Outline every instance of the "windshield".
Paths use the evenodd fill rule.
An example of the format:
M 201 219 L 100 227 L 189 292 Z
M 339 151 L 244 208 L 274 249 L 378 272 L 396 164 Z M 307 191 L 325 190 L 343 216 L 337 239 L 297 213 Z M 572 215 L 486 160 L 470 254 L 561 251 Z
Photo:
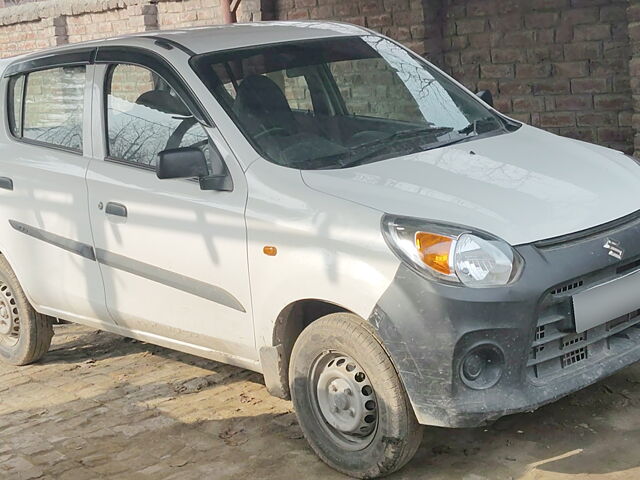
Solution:
M 194 69 L 255 148 L 271 162 L 298 169 L 343 168 L 434 148 L 488 134 L 506 132 L 504 120 L 427 64 L 411 55 L 407 50 L 384 38 L 371 36 L 316 40 L 241 49 L 197 56 L 191 61 Z

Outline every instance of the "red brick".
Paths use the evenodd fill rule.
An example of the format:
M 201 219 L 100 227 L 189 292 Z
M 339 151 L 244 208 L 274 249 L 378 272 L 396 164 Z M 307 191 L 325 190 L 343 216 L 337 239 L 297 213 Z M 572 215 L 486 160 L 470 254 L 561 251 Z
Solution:
M 607 23 L 606 24 L 596 23 L 597 24 L 581 25 L 576 25 L 574 28 L 574 37 L 576 41 L 606 40 L 611 38 L 612 32 L 611 25 Z
M 541 63 L 537 64 L 516 64 L 516 78 L 545 78 L 551 76 L 551 64 L 545 63 Z
M 484 32 L 486 27 L 486 19 L 468 18 L 456 21 L 456 32 L 460 35 L 464 35 L 464 34 Z
M 510 48 L 492 48 L 491 51 L 491 61 L 494 63 L 522 63 L 526 61 L 526 51 L 522 49 Z
M 561 13 L 561 24 L 566 25 L 586 24 L 591 23 L 596 23 L 599 19 L 600 13 L 598 7 L 593 7 L 589 8 L 573 8 L 566 10 Z
M 490 50 L 488 49 L 466 49 L 461 52 L 460 58 L 462 64 L 473 63 L 491 63 Z
M 534 94 L 561 94 L 570 92 L 570 85 L 568 80 L 562 79 L 548 79 L 544 80 L 538 80 L 533 83 L 533 90 Z
M 467 2 L 466 9 L 468 16 L 490 16 L 498 14 L 501 2 L 498 0 L 471 0 Z
M 603 94 L 594 96 L 595 108 L 597 110 L 625 110 L 631 108 L 631 103 L 630 99 L 628 95 L 616 94 Z
M 524 24 L 524 17 L 519 13 L 506 15 L 502 14 L 498 16 L 489 19 L 489 25 L 492 30 L 504 32 L 504 31 L 517 30 L 521 28 Z
M 596 6 L 609 4 L 612 0 L 571 0 L 571 7 L 575 7 Z
M 513 107 L 514 112 L 531 112 L 533 111 L 540 112 L 545 110 L 544 97 L 528 95 L 530 96 L 514 97 L 512 101 Z
M 600 21 L 605 22 L 617 22 L 626 20 L 627 10 L 627 6 L 626 1 L 624 4 L 616 5 L 608 5 L 601 7 L 600 12 Z
M 526 49 L 527 55 L 527 61 L 530 63 L 537 63 L 563 60 L 564 56 L 563 45 L 548 45 L 544 46 L 531 48 Z
M 596 133 L 594 129 L 590 128 L 580 128 L 571 127 L 567 128 L 560 128 L 557 133 L 563 136 L 592 143 L 596 142 Z
M 481 65 L 481 70 L 480 70 L 482 78 L 512 78 L 514 75 L 514 69 L 513 65 L 498 65 L 489 64 L 485 65 Z
M 504 41 L 503 45 L 513 47 L 522 47 L 531 46 L 535 45 L 535 40 L 534 31 L 513 31 L 505 33 L 503 40 Z
M 488 90 L 494 94 L 498 92 L 498 82 L 495 80 L 479 80 L 477 83 L 477 90 L 479 91 L 484 90 Z
M 571 80 L 571 90 L 573 94 L 580 93 L 601 93 L 610 91 L 608 79 L 606 78 L 582 78 Z
M 510 113 L 512 109 L 511 104 L 511 99 L 508 97 L 495 97 L 494 100 L 494 106 L 498 111 L 506 113 Z
M 526 3 L 530 3 L 532 9 L 535 10 L 558 9 L 564 8 L 569 6 L 569 0 L 530 0 Z
M 541 12 L 539 13 L 532 13 L 524 16 L 525 28 L 537 29 L 552 27 L 558 23 L 559 19 L 559 13 L 555 12 Z
M 517 94 L 521 95 L 530 94 L 532 91 L 532 87 L 531 82 L 518 80 L 499 80 L 499 89 L 500 93 L 507 94 L 515 95 Z
M 554 97 L 555 107 L 556 110 L 567 111 L 581 111 L 593 108 L 593 100 L 591 95 L 559 95 Z
M 632 130 L 628 128 L 622 128 L 600 127 L 598 130 L 598 138 L 599 142 L 610 144 L 613 143 L 627 144 L 630 140 L 633 134 Z
M 618 125 L 621 127 L 632 127 L 632 119 L 633 113 L 632 109 L 627 111 L 619 112 L 618 117 Z
M 367 25 L 373 28 L 383 26 L 392 25 L 392 17 L 390 13 L 384 13 L 384 14 L 368 16 L 367 19 Z M 396 38 L 397 41 L 401 39 Z
M 636 22 L 640 21 L 640 3 L 636 3 L 636 4 L 629 6 L 627 10 L 627 18 L 630 23 L 632 22 Z
M 602 57 L 602 44 L 599 42 L 577 42 L 570 44 L 564 45 L 564 49 L 565 59 L 569 61 L 574 60 L 588 60 Z
M 636 41 L 640 40 L 640 22 L 633 22 L 628 25 L 628 34 L 631 39 L 635 41 Z
M 617 115 L 613 112 L 578 112 L 577 115 L 577 126 L 606 126 L 615 125 L 617 121 Z
M 547 112 L 540 114 L 540 125 L 543 127 L 567 127 L 575 125 L 575 113 L 571 112 Z
M 510 115 L 511 118 L 513 118 L 518 121 L 527 124 L 531 124 L 531 114 L 529 113 L 513 113 L 513 111 Z
M 590 72 L 589 71 L 589 61 L 577 61 L 575 62 L 558 62 L 553 64 L 553 75 L 560 77 L 567 77 L 572 78 L 588 76 Z
M 309 19 L 309 11 L 305 9 L 306 10 L 295 10 L 287 12 L 287 19 L 290 20 L 304 20 Z
M 334 9 L 336 17 L 341 17 L 354 16 L 358 14 L 359 10 L 357 4 L 354 2 L 342 2 L 335 4 Z

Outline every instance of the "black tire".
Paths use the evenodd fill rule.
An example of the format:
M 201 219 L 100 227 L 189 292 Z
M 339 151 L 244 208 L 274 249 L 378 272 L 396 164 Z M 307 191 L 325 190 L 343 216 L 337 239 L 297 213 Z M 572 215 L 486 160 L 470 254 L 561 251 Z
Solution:
M 417 421 L 397 372 L 371 327 L 355 315 L 346 313 L 334 313 L 326 316 L 312 323 L 301 333 L 293 348 L 290 365 L 290 383 L 291 395 L 301 429 L 312 448 L 323 461 L 336 470 L 356 478 L 374 478 L 384 476 L 399 470 L 415 455 L 422 438 L 422 427 Z M 337 369 L 340 358 L 345 369 L 346 381 L 338 377 L 339 382 L 351 381 L 348 376 L 359 371 L 364 374 L 354 378 L 358 387 L 368 382 L 374 391 L 359 388 L 365 396 L 368 392 L 374 401 L 376 424 L 371 433 L 364 438 L 335 429 L 322 411 L 322 399 L 336 394 L 336 379 L 327 384 L 332 393 L 324 395 L 323 388 L 332 377 L 333 371 L 326 370 Z M 338 413 L 337 403 L 325 400 L 324 408 Z M 349 387 L 349 400 L 355 404 L 362 399 L 353 396 Z M 325 366 L 320 374 L 316 373 L 318 362 Z M 347 410 L 350 405 L 340 401 L 340 408 Z M 359 430 L 366 430 L 366 424 L 360 424 Z M 348 409 L 352 417 L 354 409 Z
M 49 349 L 53 335 L 52 323 L 50 317 L 37 313 L 32 307 L 26 297 L 12 269 L 4 256 L 0 254 L 0 360 L 13 365 L 27 365 L 40 359 Z

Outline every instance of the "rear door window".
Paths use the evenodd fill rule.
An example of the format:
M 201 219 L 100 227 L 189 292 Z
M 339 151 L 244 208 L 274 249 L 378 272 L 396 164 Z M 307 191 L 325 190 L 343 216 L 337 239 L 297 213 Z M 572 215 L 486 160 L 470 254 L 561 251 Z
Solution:
M 84 94 L 86 79 L 86 68 L 82 66 L 73 66 L 37 71 L 18 78 L 12 82 L 10 109 L 11 131 L 16 137 L 77 151 L 82 151 L 83 133 Z

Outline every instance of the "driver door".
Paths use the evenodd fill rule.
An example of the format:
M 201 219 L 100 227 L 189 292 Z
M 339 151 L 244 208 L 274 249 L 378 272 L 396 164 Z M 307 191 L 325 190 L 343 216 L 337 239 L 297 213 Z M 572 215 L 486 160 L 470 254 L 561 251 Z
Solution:
M 96 84 L 104 85 L 104 91 L 94 102 L 94 134 L 100 133 L 98 147 L 103 150 L 104 158 L 92 163 L 87 176 L 90 215 L 96 253 L 104 282 L 107 308 L 116 323 L 130 332 L 150 335 L 158 343 L 189 351 L 216 358 L 215 351 L 251 360 L 256 358 L 255 352 L 248 275 L 244 213 L 246 198 L 246 184 L 239 165 L 218 137 L 214 143 L 213 137 L 217 132 L 198 123 L 167 81 L 150 69 L 139 65 L 112 64 L 96 66 Z M 155 172 L 156 155 L 162 150 L 195 145 L 207 154 L 222 155 L 234 180 L 233 192 L 201 190 L 198 182 L 191 179 L 158 179 Z

